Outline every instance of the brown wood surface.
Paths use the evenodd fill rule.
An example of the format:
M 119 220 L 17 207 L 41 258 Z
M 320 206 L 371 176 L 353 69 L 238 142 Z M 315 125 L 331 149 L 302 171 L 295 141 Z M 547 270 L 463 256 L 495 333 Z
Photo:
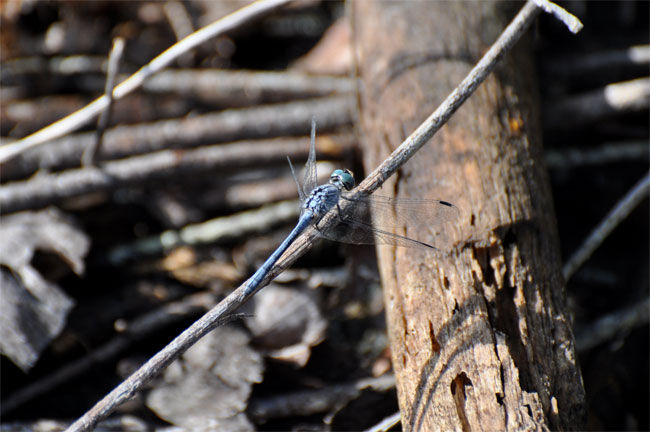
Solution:
M 497 69 L 441 131 L 382 188 L 381 195 L 434 198 L 451 201 L 460 208 L 460 220 L 451 228 L 455 246 L 447 258 L 418 250 L 383 246 L 378 248 L 394 368 L 396 375 L 404 430 L 508 430 L 579 429 L 584 419 L 584 391 L 575 353 L 574 340 L 565 305 L 555 218 L 548 178 L 543 163 L 530 39 L 522 40 Z M 521 4 L 480 2 L 363 2 L 353 2 L 351 10 L 360 80 L 359 105 L 366 167 L 368 171 L 384 159 L 440 102 L 459 83 L 504 28 Z M 396 227 L 397 232 L 424 241 L 432 241 L 430 227 Z

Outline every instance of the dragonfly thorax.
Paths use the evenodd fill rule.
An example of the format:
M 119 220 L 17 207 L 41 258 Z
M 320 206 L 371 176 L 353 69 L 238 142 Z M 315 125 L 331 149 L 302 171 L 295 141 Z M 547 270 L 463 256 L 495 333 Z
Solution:
M 321 216 L 328 212 L 333 207 L 337 204 L 340 196 L 340 190 L 335 184 L 327 184 L 316 187 L 307 198 L 303 204 L 303 208 L 312 212 L 316 216 Z

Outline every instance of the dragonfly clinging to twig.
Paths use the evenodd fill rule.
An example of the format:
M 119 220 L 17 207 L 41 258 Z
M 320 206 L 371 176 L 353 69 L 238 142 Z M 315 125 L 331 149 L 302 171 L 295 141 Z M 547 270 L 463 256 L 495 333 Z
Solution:
M 253 293 L 280 257 L 305 229 L 315 224 L 318 236 L 342 242 L 356 244 L 390 244 L 399 246 L 421 248 L 436 251 L 445 251 L 449 246 L 449 226 L 458 219 L 459 209 L 448 201 L 421 199 L 401 199 L 365 194 L 347 194 L 356 186 L 352 172 L 346 169 L 337 169 L 331 173 L 329 184 L 317 186 L 317 175 L 315 151 L 315 123 L 312 119 L 311 145 L 302 186 L 299 183 L 289 159 L 292 174 L 297 185 L 301 203 L 301 215 L 296 226 L 283 242 L 249 280 L 245 290 L 245 295 Z M 394 227 L 396 223 L 408 225 L 424 225 L 430 228 L 436 240 L 436 246 L 390 232 L 388 227 Z M 329 229 L 319 229 L 318 224 L 329 211 L 337 212 L 338 223 Z M 344 201 L 349 203 L 342 212 L 340 204 Z

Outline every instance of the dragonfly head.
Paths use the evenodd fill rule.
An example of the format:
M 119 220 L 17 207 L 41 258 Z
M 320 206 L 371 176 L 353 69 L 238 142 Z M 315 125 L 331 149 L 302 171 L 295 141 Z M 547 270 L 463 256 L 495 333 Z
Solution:
M 353 174 L 350 170 L 346 169 L 337 169 L 333 171 L 330 177 L 330 183 L 338 187 L 339 189 L 344 188 L 348 191 L 355 187 L 355 182 Z

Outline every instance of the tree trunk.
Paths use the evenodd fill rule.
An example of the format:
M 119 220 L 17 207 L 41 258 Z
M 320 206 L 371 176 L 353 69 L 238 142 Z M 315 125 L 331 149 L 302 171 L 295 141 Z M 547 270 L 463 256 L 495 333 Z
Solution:
M 577 363 L 571 325 L 565 306 L 557 232 L 550 188 L 543 161 L 530 39 L 520 41 L 499 67 L 431 141 L 383 187 L 382 195 L 444 199 L 460 207 L 460 218 L 451 228 L 455 246 L 448 258 L 414 249 L 378 247 L 394 367 L 404 430 L 485 430 L 580 429 L 584 420 L 584 391 Z M 352 22 L 361 82 L 359 100 L 367 170 L 376 167 L 451 92 L 494 41 L 522 3 L 484 2 L 390 2 L 362 1 L 352 3 Z M 428 243 L 432 237 L 430 227 L 395 227 L 396 232 Z

